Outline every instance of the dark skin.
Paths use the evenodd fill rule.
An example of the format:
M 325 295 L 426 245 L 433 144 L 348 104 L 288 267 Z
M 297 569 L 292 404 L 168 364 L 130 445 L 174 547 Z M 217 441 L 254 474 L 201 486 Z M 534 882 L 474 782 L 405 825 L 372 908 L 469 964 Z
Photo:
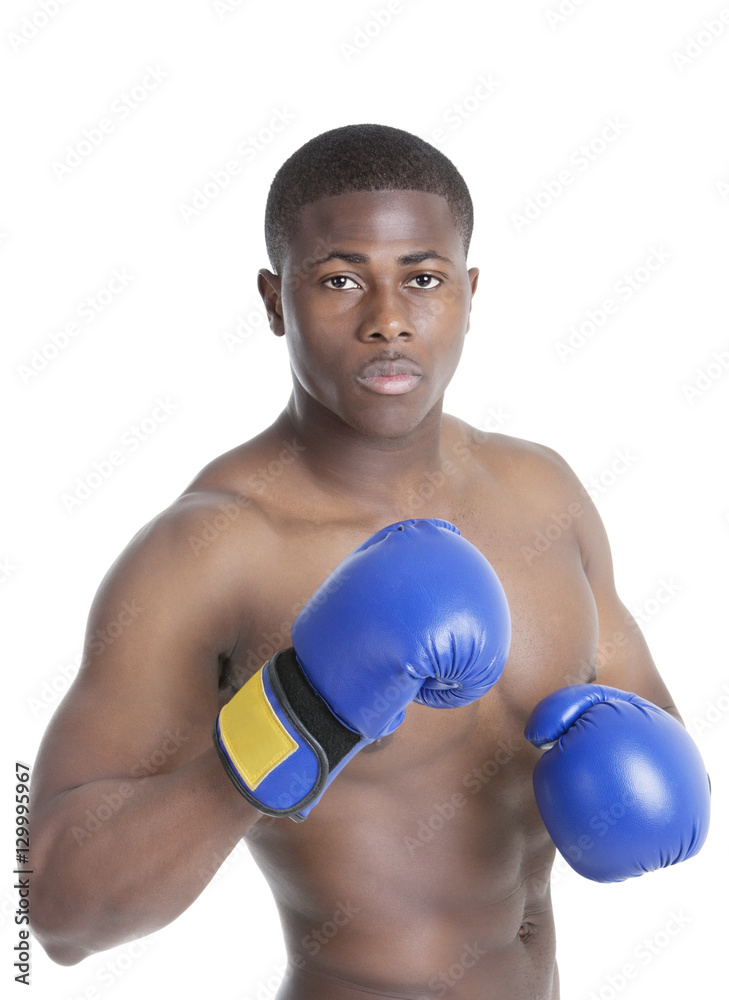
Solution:
M 136 536 L 103 581 L 91 611 L 85 657 L 78 678 L 49 726 L 34 770 L 34 930 L 51 957 L 64 965 L 164 926 L 190 905 L 243 835 L 272 889 L 280 911 L 290 962 L 279 1000 L 449 996 L 457 1000 L 559 1000 L 549 876 L 555 852 L 536 809 L 530 777 L 539 753 L 522 736 L 532 706 L 556 687 L 594 681 L 633 691 L 678 716 L 640 633 L 616 594 L 608 542 L 598 514 L 567 465 L 551 450 L 512 438 L 480 432 L 442 411 L 443 393 L 460 359 L 479 271 L 469 268 L 446 199 L 425 192 L 389 191 L 345 194 L 308 204 L 280 276 L 262 269 L 258 280 L 273 332 L 288 341 L 294 385 L 289 404 L 271 428 L 207 466 L 178 500 Z M 211 729 L 218 710 L 275 649 L 289 645 L 292 621 L 316 588 L 351 550 L 388 523 L 411 517 L 448 518 L 487 556 L 503 583 L 512 615 L 512 647 L 504 675 L 486 696 L 467 707 L 439 710 L 412 704 L 400 729 L 353 758 L 303 824 L 263 816 L 237 794 L 212 748 Z M 404 394 L 384 394 L 358 377 L 366 362 L 405 358 L 420 372 Z M 108 645 L 93 638 L 119 617 L 125 601 L 142 609 Z M 534 549 L 535 535 L 553 525 L 557 514 L 563 526 L 542 553 Z

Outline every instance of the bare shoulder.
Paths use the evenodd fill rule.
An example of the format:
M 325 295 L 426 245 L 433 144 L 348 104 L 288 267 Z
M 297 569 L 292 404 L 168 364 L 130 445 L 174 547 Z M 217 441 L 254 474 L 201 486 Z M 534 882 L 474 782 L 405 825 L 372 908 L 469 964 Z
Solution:
M 139 532 L 133 541 L 132 549 L 147 547 L 168 550 L 177 561 L 206 554 L 210 560 L 223 557 L 234 543 L 244 545 L 260 537 L 270 519 L 268 512 L 272 499 L 286 491 L 286 471 L 294 464 L 302 446 L 297 440 L 283 441 L 269 428 L 264 432 L 210 461 L 194 478 L 179 497 Z M 212 542 L 225 535 L 226 545 L 213 546 Z
M 216 577 L 210 573 L 217 563 L 230 561 L 232 548 L 245 547 L 246 535 L 253 539 L 260 528 L 261 514 L 254 497 L 233 489 L 208 487 L 190 488 L 139 530 L 133 537 L 110 569 L 104 583 L 111 582 L 122 573 L 134 570 L 149 580 L 163 576 L 180 583 L 188 576 L 201 579 L 205 575 L 207 589 Z
M 131 591 L 146 594 L 163 594 L 169 605 L 184 609 L 197 601 L 215 621 L 225 611 L 231 591 L 244 600 L 271 548 L 278 544 L 281 522 L 280 509 L 294 491 L 290 486 L 291 471 L 302 448 L 298 440 L 284 440 L 271 426 L 258 435 L 212 460 L 199 472 L 180 496 L 137 532 L 110 569 L 100 587 L 95 604 L 104 604 L 106 614 L 110 602 Z
M 81 667 L 72 687 L 49 725 L 36 769 L 38 801 L 48 801 L 61 790 L 115 774 L 135 774 L 138 763 L 170 733 L 181 732 L 184 746 L 160 768 L 173 769 L 209 746 L 212 721 L 219 708 L 220 665 L 237 644 L 241 623 L 241 609 L 254 602 L 266 547 L 267 520 L 254 495 L 247 495 L 231 471 L 224 473 L 213 463 L 213 472 L 198 477 L 185 492 L 137 532 L 106 573 L 93 600 L 88 619 Z
M 531 546 L 543 545 L 545 537 L 550 544 L 556 538 L 569 539 L 575 545 L 586 573 L 592 578 L 599 574 L 607 580 L 611 579 L 612 567 L 609 544 L 602 520 L 589 494 L 568 463 L 557 451 L 543 444 L 498 433 L 487 433 L 458 420 L 457 439 L 464 443 L 478 466 L 501 490 L 512 511 L 522 522 Z
M 238 609 L 255 595 L 256 581 L 271 539 L 276 538 L 276 528 L 250 480 L 260 463 L 251 458 L 246 445 L 211 462 L 179 497 L 147 523 L 131 538 L 100 583 L 90 611 L 85 663 L 91 665 L 117 657 L 130 645 L 134 635 L 143 633 L 142 622 L 154 622 L 157 638 L 166 630 L 169 636 L 185 637 L 210 664 L 211 674 L 217 672 L 217 657 L 236 642 Z M 123 629 L 123 642 L 116 634 L 125 623 L 135 627 Z
M 472 457 L 486 473 L 493 476 L 507 487 L 539 504 L 565 500 L 569 501 L 580 501 L 585 499 L 586 493 L 567 461 L 555 450 L 543 444 L 505 434 L 480 430 L 462 420 L 451 417 L 451 431 L 455 440 L 454 451 L 460 457 Z

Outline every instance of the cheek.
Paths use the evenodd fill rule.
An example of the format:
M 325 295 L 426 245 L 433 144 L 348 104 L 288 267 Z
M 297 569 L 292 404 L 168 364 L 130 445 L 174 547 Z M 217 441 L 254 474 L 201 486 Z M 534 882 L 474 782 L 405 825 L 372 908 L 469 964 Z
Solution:
M 436 393 L 441 394 L 450 383 L 458 367 L 462 354 L 464 343 L 464 337 L 460 334 L 454 338 L 447 348 L 442 351 L 439 367 Z
M 427 329 L 432 340 L 433 350 L 446 364 L 449 357 L 455 365 L 460 358 L 468 325 L 469 312 L 468 303 L 464 301 L 462 296 L 454 294 L 440 296 L 424 305 L 421 320 L 423 330 Z
M 444 308 L 448 311 L 452 328 L 460 334 L 465 334 L 468 323 L 471 302 L 470 297 L 466 297 L 462 292 L 452 292 L 444 298 Z
M 297 329 L 287 331 L 286 336 L 291 368 L 298 381 L 309 394 L 321 402 L 329 404 L 335 403 L 338 396 L 338 387 L 344 375 L 342 368 L 342 357 L 335 338 L 327 338 L 326 342 L 320 342 L 315 338 L 310 336 L 303 338 Z
M 429 299 L 423 297 L 419 306 L 419 322 L 438 337 L 439 341 L 444 344 L 451 341 L 455 344 L 461 340 L 466 331 L 468 323 L 470 299 L 465 298 L 460 289 L 451 289 Z

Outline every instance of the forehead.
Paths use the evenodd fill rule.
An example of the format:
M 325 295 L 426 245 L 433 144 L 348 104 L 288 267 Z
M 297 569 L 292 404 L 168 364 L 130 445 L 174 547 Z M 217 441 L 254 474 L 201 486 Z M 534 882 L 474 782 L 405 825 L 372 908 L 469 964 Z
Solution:
M 292 240 L 291 250 L 294 257 L 299 258 L 308 254 L 315 248 L 330 247 L 348 244 L 364 245 L 385 244 L 401 245 L 405 243 L 441 247 L 457 255 L 461 240 L 449 204 L 443 196 L 427 192 L 402 190 L 353 192 L 323 198 L 302 207 L 301 223 Z

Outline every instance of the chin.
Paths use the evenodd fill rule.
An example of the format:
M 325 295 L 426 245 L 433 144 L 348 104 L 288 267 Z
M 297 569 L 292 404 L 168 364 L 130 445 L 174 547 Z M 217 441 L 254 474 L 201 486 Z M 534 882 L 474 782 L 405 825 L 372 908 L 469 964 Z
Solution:
M 381 440 L 396 442 L 407 438 L 419 429 L 423 423 L 428 421 L 432 411 L 415 414 L 409 413 L 393 414 L 389 415 L 383 414 L 374 415 L 370 413 L 357 418 L 350 419 L 345 421 L 351 428 L 364 436 Z

